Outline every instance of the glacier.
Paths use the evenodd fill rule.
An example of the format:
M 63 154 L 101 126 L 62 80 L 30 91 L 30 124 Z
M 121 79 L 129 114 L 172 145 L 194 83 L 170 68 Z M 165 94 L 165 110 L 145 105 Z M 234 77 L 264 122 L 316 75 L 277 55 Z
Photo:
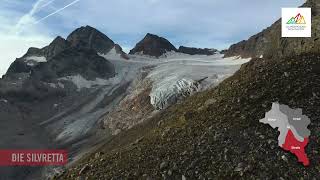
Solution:
M 119 132 L 127 130 L 140 123 L 141 123 L 170 106 L 197 92 L 202 91 L 217 85 L 222 81 L 236 72 L 242 64 L 247 62 L 251 59 L 242 59 L 238 57 L 223 58 L 223 55 L 219 54 L 209 56 L 203 55 L 190 55 L 173 52 L 168 52 L 159 58 L 154 58 L 146 56 L 134 55 L 129 55 L 130 60 L 122 60 L 117 57 L 104 55 L 104 57 L 113 63 L 116 69 L 117 77 L 131 83 L 124 97 L 115 108 L 111 110 L 108 114 L 103 117 L 103 126 L 113 135 L 118 134 Z
M 55 130 L 51 132 L 57 142 L 64 144 L 73 142 L 90 135 L 90 139 L 99 139 L 107 136 L 97 137 L 94 132 L 99 131 L 99 123 L 107 119 L 111 112 L 117 113 L 119 104 L 127 105 L 129 99 L 145 99 L 148 95 L 150 98 L 150 103 L 155 112 L 164 109 L 173 104 L 195 93 L 217 85 L 224 79 L 230 76 L 240 68 L 241 64 L 249 61 L 251 59 L 225 58 L 219 54 L 211 56 L 190 55 L 170 53 L 166 56 L 161 58 L 141 57 L 137 55 L 129 56 L 131 60 L 125 60 L 120 57 L 110 53 L 111 54 L 102 56 L 107 59 L 115 65 L 116 73 L 116 77 L 105 79 L 87 80 L 79 75 L 71 76 L 61 78 L 56 82 L 64 84 L 67 81 L 74 84 L 79 95 L 88 91 L 92 94 L 87 98 L 83 99 L 79 99 L 79 102 L 63 109 L 62 104 L 58 102 L 53 103 L 51 107 L 57 103 L 62 111 L 39 124 L 43 126 Z M 128 129 L 152 116 L 153 112 L 136 116 L 141 118 L 135 123 L 116 118 L 113 124 L 118 122 L 125 123 L 123 127 Z M 148 94 L 140 94 L 143 92 L 148 92 Z M 111 134 L 113 134 L 112 130 L 108 128 Z M 116 131 L 123 129 L 114 129 Z M 107 103 L 105 99 L 109 99 Z M 77 156 L 72 157 L 77 159 Z M 127 118 L 131 121 L 133 119 Z M 132 108 L 131 106 L 126 108 Z
M 240 65 L 251 60 L 249 59 L 238 59 L 237 57 L 227 58 L 223 58 L 223 55 L 219 54 L 210 56 L 200 55 L 189 55 L 178 53 L 173 53 L 171 52 L 157 62 L 156 66 L 149 74 L 146 78 L 150 78 L 153 83 L 151 94 L 150 92 L 151 103 L 156 109 L 160 110 L 165 108 L 183 98 L 191 95 L 196 92 L 215 86 L 220 82 L 231 75 L 240 68 Z
M 251 58 L 243 59 L 236 57 L 223 58 L 222 54 L 217 54 L 209 56 L 205 55 L 191 55 L 170 51 L 158 58 L 142 55 L 129 55 L 130 60 L 125 60 L 114 54 L 116 52 L 106 54 L 101 56 L 111 61 L 117 69 L 118 76 L 134 79 L 137 74 L 138 69 L 152 66 L 151 70 L 148 74 L 146 78 L 152 82 L 152 89 L 149 95 L 150 97 L 150 103 L 158 110 L 164 109 L 170 105 L 187 96 L 189 96 L 196 92 L 215 86 L 226 78 L 230 76 L 239 69 L 242 64 L 248 62 Z M 130 73 L 130 75 L 124 73 L 122 72 Z

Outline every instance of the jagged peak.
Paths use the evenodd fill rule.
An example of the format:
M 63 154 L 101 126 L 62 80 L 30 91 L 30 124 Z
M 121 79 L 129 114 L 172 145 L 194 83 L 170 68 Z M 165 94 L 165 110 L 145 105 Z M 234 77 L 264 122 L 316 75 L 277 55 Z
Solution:
M 163 37 L 159 36 L 155 34 L 147 33 L 144 38 L 143 40 L 151 39 L 165 41 L 170 43 L 171 45 L 170 41 Z
M 91 26 L 87 25 L 86 26 L 82 26 L 78 28 L 77 28 L 73 31 L 71 32 L 67 38 L 67 40 L 69 36 L 75 33 L 91 32 L 96 32 L 100 34 L 101 34 L 105 35 L 104 34 L 95 28 Z
M 52 42 L 57 42 L 66 41 L 63 37 L 59 36 L 58 36 L 51 42 L 54 43 Z
M 83 26 L 75 30 L 67 37 L 67 41 L 71 42 L 71 46 L 75 47 L 88 48 L 93 49 L 100 53 L 104 54 L 110 51 L 114 46 L 114 42 L 107 36 L 103 33 L 96 29 L 88 25 L 87 26 Z
M 72 40 L 72 36 L 74 35 L 81 34 L 88 34 L 95 33 L 102 36 L 103 37 L 111 41 L 112 41 L 109 37 L 97 29 L 91 26 L 87 25 L 86 26 L 82 26 L 76 29 L 68 35 L 67 39 L 68 41 Z
M 40 50 L 41 52 L 41 49 L 34 47 L 30 47 L 27 51 L 26 55 L 27 54 L 34 54 L 39 52 Z
M 63 45 L 64 47 L 67 43 L 68 45 L 68 41 L 60 36 L 57 36 L 48 46 L 50 47 L 58 45 Z
M 154 34 L 148 33 L 147 33 L 143 39 L 139 42 L 136 45 L 130 52 L 129 54 L 139 54 L 148 55 L 150 56 L 159 57 L 167 52 L 172 51 L 177 51 L 177 50 L 170 42 L 170 41 L 164 38 Z
M 152 37 L 159 38 L 161 37 L 155 34 L 149 33 L 148 33 L 144 36 L 147 37 Z
M 218 50 L 213 48 L 198 48 L 194 47 L 180 46 L 178 50 L 179 52 L 192 55 L 212 55 L 216 54 Z

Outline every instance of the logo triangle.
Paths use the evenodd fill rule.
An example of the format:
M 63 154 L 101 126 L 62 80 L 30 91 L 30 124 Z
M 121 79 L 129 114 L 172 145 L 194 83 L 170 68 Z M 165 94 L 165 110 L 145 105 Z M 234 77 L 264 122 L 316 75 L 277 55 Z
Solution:
M 296 24 L 295 18 L 293 17 L 286 23 L 289 24 Z
M 306 24 L 306 22 L 303 16 L 297 21 L 297 24 Z

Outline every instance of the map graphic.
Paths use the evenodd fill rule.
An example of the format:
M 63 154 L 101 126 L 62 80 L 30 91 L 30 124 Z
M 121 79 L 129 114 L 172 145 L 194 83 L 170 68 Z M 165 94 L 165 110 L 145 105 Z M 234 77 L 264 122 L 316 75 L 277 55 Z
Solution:
M 277 128 L 280 133 L 278 140 L 278 145 L 285 150 L 291 152 L 297 157 L 299 162 L 303 163 L 304 167 L 309 165 L 309 160 L 305 152 L 305 148 L 309 142 L 310 130 L 307 128 L 310 123 L 310 119 L 306 116 L 302 114 L 302 109 L 298 108 L 299 109 L 291 109 L 289 106 L 276 103 L 272 103 L 272 109 L 265 114 L 265 118 L 261 119 L 260 122 L 265 124 L 269 124 L 273 129 Z
M 304 16 L 302 16 L 299 12 L 296 16 L 291 18 L 287 23 L 288 24 L 306 24 L 306 22 Z

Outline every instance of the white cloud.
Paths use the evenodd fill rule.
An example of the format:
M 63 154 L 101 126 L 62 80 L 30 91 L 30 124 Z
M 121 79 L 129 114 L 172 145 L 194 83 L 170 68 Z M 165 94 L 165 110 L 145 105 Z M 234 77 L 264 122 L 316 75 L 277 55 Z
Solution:
M 46 3 L 46 0 L 37 0 L 33 5 L 30 11 L 21 17 L 18 22 L 14 27 L 12 30 L 12 33 L 14 33 L 18 34 L 23 31 L 24 28 L 28 28 L 26 27 L 29 26 L 35 23 L 36 21 L 34 15 L 35 13 L 42 4 L 42 3 Z
M 23 15 L 19 12 L 11 11 L 0 11 L 0 24 L 1 22 L 0 31 L 0 50 L 1 54 L 0 59 L 1 66 L 0 67 L 0 76 L 4 74 L 7 70 L 10 65 L 16 58 L 20 57 L 25 54 L 29 47 L 42 47 L 48 44 L 53 38 L 48 34 L 45 26 L 41 25 L 37 26 L 33 26 L 35 19 L 34 14 L 37 9 L 41 4 L 45 2 L 44 0 L 38 0 L 32 7 L 30 11 Z M 12 19 L 17 19 L 17 21 L 12 21 Z M 11 19 L 7 17 L 13 17 Z
M 304 0 L 293 1 L 291 0 L 269 0 L 265 2 L 253 0 L 174 0 L 138 0 L 134 1 L 130 0 L 112 0 L 108 1 L 92 0 L 84 0 L 75 8 L 70 9 L 60 14 L 63 23 L 67 25 L 68 29 L 72 29 L 86 24 L 96 27 L 101 30 L 121 45 L 126 46 L 130 45 L 133 46 L 146 32 L 155 33 L 166 37 L 170 40 L 177 46 L 186 41 L 190 44 L 205 46 L 225 48 L 232 42 L 236 42 L 240 40 L 245 39 L 270 25 L 281 16 L 281 7 L 293 6 L 294 7 L 302 4 Z M 129 37 L 131 42 L 127 43 Z
M 4 35 L 0 31 L 0 42 L 4 42 L 0 44 L 0 50 L 1 54 L 0 61 L 1 64 L 0 69 L 0 75 L 4 74 L 7 70 L 7 69 L 10 65 L 15 59 L 15 58 L 20 57 L 24 54 L 25 54 L 28 48 L 31 47 L 42 47 L 48 44 L 52 39 L 48 37 L 44 36 L 40 36 L 37 34 L 24 36 L 14 35 Z
M 75 0 L 70 3 L 66 5 L 51 13 L 46 16 L 41 18 L 34 23 L 37 24 L 42 21 L 43 21 L 48 18 L 60 12 L 73 5 L 79 2 L 81 0 Z M 46 6 L 46 5 L 47 4 L 43 5 Z

